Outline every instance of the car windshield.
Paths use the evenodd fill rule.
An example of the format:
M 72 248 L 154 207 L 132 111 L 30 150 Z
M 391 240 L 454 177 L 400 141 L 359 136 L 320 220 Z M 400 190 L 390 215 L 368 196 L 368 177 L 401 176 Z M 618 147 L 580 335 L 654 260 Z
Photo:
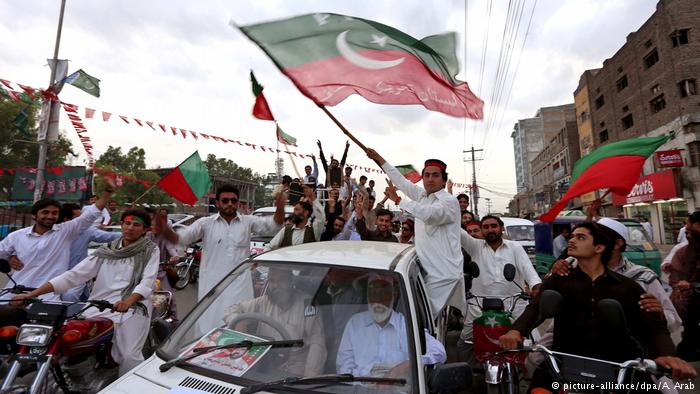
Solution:
M 648 237 L 644 229 L 641 225 L 632 225 L 625 223 L 628 229 L 629 233 L 629 241 L 628 246 L 632 246 L 631 251 L 634 251 L 634 249 L 640 249 L 644 251 L 652 251 L 656 249 L 653 243 Z
M 409 383 L 402 385 L 371 386 L 369 391 L 410 393 L 417 375 L 414 339 L 405 287 L 398 274 L 393 272 L 312 264 L 260 261 L 249 261 L 241 265 L 214 288 L 194 309 L 159 349 L 158 355 L 165 360 L 190 354 L 195 347 L 216 346 L 242 341 L 303 340 L 303 346 L 288 348 L 264 346 L 222 349 L 198 356 L 186 362 L 182 367 L 191 371 L 236 384 L 246 384 L 273 381 L 289 377 L 314 376 L 325 374 L 348 373 L 358 376 L 405 378 Z M 323 388 L 313 387 L 314 392 L 356 392 L 357 384 L 338 383 Z
M 535 235 L 534 226 L 530 225 L 512 225 L 506 227 L 507 234 L 510 239 L 516 241 L 534 241 Z

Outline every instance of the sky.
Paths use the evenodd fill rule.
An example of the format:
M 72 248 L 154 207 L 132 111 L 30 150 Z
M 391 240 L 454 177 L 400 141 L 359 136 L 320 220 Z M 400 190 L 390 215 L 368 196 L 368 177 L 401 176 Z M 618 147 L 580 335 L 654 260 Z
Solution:
M 532 117 L 540 107 L 573 103 L 573 93 L 584 70 L 598 67 L 624 44 L 627 34 L 638 29 L 655 10 L 656 0 L 328 0 L 187 1 L 183 0 L 67 0 L 59 57 L 70 60 L 69 73 L 81 69 L 100 79 L 101 97 L 97 99 L 72 86 L 65 86 L 60 96 L 63 101 L 115 114 L 106 124 L 99 115 L 85 123 L 97 157 L 111 145 L 126 151 L 135 146 L 145 148 L 148 166 L 174 167 L 197 149 L 203 158 L 210 153 L 230 159 L 261 174 L 273 172 L 275 155 L 232 144 L 183 138 L 122 122 L 116 114 L 274 148 L 276 141 L 274 124 L 251 117 L 253 101 L 248 72 L 253 69 L 282 128 L 297 139 L 299 153 L 317 153 L 316 140 L 321 139 L 326 154 L 341 155 L 347 137 L 281 73 L 256 45 L 228 25 L 230 20 L 242 25 L 309 13 L 330 12 L 371 19 L 394 27 L 416 38 L 451 31 L 458 32 L 459 79 L 464 80 L 485 102 L 483 121 L 458 119 L 417 106 L 390 106 L 371 103 L 354 95 L 329 110 L 366 145 L 375 149 L 394 165 L 411 164 L 420 169 L 425 158 L 442 158 L 448 165 L 448 172 L 455 183 L 471 183 L 471 164 L 464 161 L 464 149 L 485 149 L 477 155 L 477 180 L 482 187 L 479 213 L 487 212 L 485 197 L 491 199 L 493 212 L 503 212 L 516 188 L 511 131 L 516 120 Z M 50 73 L 46 59 L 52 57 L 60 4 L 60 0 L 4 0 L 0 4 L 0 78 L 30 86 L 46 88 Z M 61 114 L 61 127 L 81 155 L 71 164 L 84 165 L 86 157 L 67 117 Z M 377 168 L 354 143 L 348 155 L 348 163 Z M 367 174 L 382 191 L 385 184 L 380 173 Z M 295 175 L 289 159 L 285 156 L 285 173 Z M 307 162 L 295 157 L 300 172 Z

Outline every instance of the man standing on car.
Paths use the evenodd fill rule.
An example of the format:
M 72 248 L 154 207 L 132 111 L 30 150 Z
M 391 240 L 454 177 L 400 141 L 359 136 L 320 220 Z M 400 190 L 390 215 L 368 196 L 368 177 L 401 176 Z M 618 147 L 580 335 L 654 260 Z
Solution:
M 386 172 L 390 179 L 385 193 L 397 206 L 415 216 L 415 239 L 416 251 L 426 271 L 426 285 L 433 312 L 436 316 L 449 304 L 455 305 L 462 310 L 466 310 L 463 280 L 463 258 L 460 247 L 459 233 L 460 229 L 460 214 L 458 200 L 445 190 L 447 179 L 446 164 L 440 160 L 434 159 L 425 161 L 422 173 L 423 189 L 407 179 L 372 148 L 366 151 L 369 158 L 373 160 Z M 397 189 L 403 192 L 407 198 L 403 200 L 397 193 Z
M 202 239 L 202 253 L 198 291 L 198 300 L 202 299 L 220 280 L 250 255 L 251 233 L 268 233 L 278 230 L 284 222 L 284 208 L 287 194 L 280 192 L 275 200 L 276 210 L 272 217 L 259 217 L 251 215 L 241 215 L 237 212 L 240 194 L 238 188 L 231 184 L 224 184 L 216 190 L 216 205 L 220 213 L 199 219 L 179 233 L 175 233 L 166 223 L 167 217 L 161 213 L 158 214 L 158 224 L 163 236 L 171 242 L 186 246 Z M 240 286 L 232 286 L 228 288 L 238 293 L 228 295 L 228 299 L 235 300 L 249 299 L 253 297 L 252 281 L 249 270 L 238 279 Z M 201 326 L 208 330 L 217 326 L 223 313 L 223 305 L 214 306 L 200 320 Z

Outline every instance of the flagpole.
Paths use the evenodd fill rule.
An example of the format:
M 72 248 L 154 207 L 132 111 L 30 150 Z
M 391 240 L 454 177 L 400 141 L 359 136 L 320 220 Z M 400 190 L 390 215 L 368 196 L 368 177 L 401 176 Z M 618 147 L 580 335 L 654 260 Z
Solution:
M 146 195 L 153 189 L 158 185 L 155 183 L 150 187 L 136 199 L 132 202 L 132 209 L 136 204 L 139 200 L 140 200 Z
M 362 143 L 352 134 L 348 131 L 340 121 L 331 113 L 328 110 L 324 105 L 318 103 L 318 107 L 322 109 L 326 114 L 341 130 L 347 136 L 354 142 L 364 151 L 366 152 L 368 148 Z
M 292 163 L 293 168 L 298 178 L 302 179 L 302 177 L 297 167 L 294 159 L 291 153 L 292 152 L 288 153 L 288 154 Z M 287 144 L 282 144 L 284 145 L 287 152 L 289 152 L 289 148 Z M 278 144 L 279 146 L 279 142 L 278 140 Z
M 45 176 L 45 171 L 48 148 L 48 128 L 51 117 L 51 104 L 47 105 L 48 111 L 42 124 L 43 132 L 43 137 L 39 141 L 39 154 L 37 166 L 37 170 L 34 195 L 32 200 L 35 202 L 42 198 L 43 187 Z M 61 0 L 61 5 L 54 50 L 53 63 L 53 67 L 51 67 L 51 72 L 49 84 L 49 90 L 53 90 L 56 71 L 58 67 L 58 56 L 65 8 L 66 0 Z M 40 137 L 42 133 L 40 130 Z

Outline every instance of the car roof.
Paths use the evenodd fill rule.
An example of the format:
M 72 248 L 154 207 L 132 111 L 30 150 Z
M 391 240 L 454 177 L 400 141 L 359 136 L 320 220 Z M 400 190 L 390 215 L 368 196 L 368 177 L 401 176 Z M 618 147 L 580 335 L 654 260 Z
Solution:
M 257 213 L 273 213 L 276 211 L 276 207 L 272 206 L 273 207 L 264 207 L 256 209 L 253 213 L 253 215 Z M 293 212 L 294 207 L 290 205 L 285 205 L 285 213 L 288 213 Z
M 281 248 L 255 256 L 254 261 L 283 261 L 305 263 L 329 264 L 383 270 L 390 270 L 400 260 L 409 255 L 413 248 L 413 244 L 404 244 L 392 242 L 359 241 L 326 241 L 322 242 L 315 242 Z

